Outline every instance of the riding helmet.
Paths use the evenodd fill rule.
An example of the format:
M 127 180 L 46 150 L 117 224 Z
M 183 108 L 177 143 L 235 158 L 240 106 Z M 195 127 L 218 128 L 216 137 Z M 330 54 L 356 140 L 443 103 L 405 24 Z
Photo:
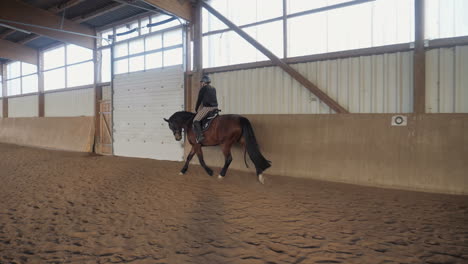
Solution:
M 208 75 L 204 75 L 201 79 L 201 81 L 199 82 L 211 83 L 211 80 L 209 76 Z

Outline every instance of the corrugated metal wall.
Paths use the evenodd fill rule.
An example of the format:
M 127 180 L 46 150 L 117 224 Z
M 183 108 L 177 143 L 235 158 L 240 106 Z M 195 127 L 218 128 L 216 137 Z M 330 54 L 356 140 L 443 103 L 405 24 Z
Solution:
M 85 89 L 65 91 L 50 93 L 45 94 L 45 117 L 72 116 L 94 116 L 94 88 L 88 88 L 90 89 Z
M 291 65 L 352 113 L 404 113 L 412 111 L 413 83 L 412 67 L 413 63 L 413 52 L 400 52 L 396 53 L 324 61 L 303 63 Z M 217 73 L 211 74 L 213 85 L 217 88 L 220 107 L 224 113 L 255 114 L 290 114 L 331 113 L 329 107 L 322 103 L 309 91 L 277 67 L 267 67 L 254 69 Z
M 468 113 L 468 46 L 459 46 L 461 47 L 435 49 L 426 52 L 426 112 L 431 113 Z
M 38 115 L 38 96 L 36 95 L 30 95 L 32 96 L 27 96 L 11 98 L 8 99 L 8 117 L 37 117 Z

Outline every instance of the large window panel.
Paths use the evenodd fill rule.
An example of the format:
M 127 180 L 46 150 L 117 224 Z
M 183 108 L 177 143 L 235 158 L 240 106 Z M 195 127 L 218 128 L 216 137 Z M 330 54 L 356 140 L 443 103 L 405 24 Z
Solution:
M 176 19 L 169 22 L 155 26 L 152 26 L 150 29 L 151 32 L 154 32 L 177 26 L 180 25 L 180 22 Z M 157 23 L 160 22 L 167 20 L 171 18 L 171 16 L 166 15 L 162 14 L 158 14 L 151 17 L 151 24 Z
M 8 96 L 12 96 L 21 94 L 21 80 L 20 78 L 16 78 L 18 79 L 8 80 L 6 84 L 7 84 L 7 94 Z
M 70 66 L 67 67 L 67 87 L 81 86 L 86 85 L 93 84 L 94 82 L 94 63 L 92 62 L 84 62 L 86 63 L 82 63 Z
M 163 59 L 165 68 L 167 66 L 179 65 L 183 63 L 183 52 L 182 48 L 177 48 L 173 49 L 164 51 L 164 59 Z
M 425 0 L 425 39 L 431 39 L 446 38 L 464 36 L 468 36 L 468 1 L 464 0 Z
M 371 3 L 373 6 L 372 23 L 373 27 L 372 38 L 372 46 L 378 46 L 409 42 L 414 41 L 414 0 L 381 0 Z M 364 15 L 364 13 L 359 13 L 359 15 Z
M 371 4 L 360 4 L 362 5 L 353 6 L 331 10 L 328 14 L 327 47 L 328 45 L 327 52 L 333 52 L 372 46 L 372 15 L 371 17 L 372 8 Z M 360 14 L 357 17 L 356 14 Z
M 139 33 L 138 30 L 138 22 L 136 21 L 137 22 L 133 22 L 130 24 L 118 27 L 116 30 L 116 41 L 121 41 L 129 39 L 135 37 L 137 37 Z
M 106 46 L 110 45 L 112 40 L 111 39 L 113 36 L 113 29 L 109 29 L 109 30 L 104 31 L 100 33 L 101 40 L 100 42 L 101 46 Z
M 300 12 L 319 8 L 327 6 L 327 0 L 288 0 L 287 3 L 287 13 L 290 14 L 296 13 Z
M 288 20 L 288 57 L 302 56 L 312 54 L 323 53 L 327 52 L 328 45 L 327 34 L 327 17 L 325 13 L 317 13 L 293 18 Z
M 140 55 L 142 56 L 130 57 L 129 60 L 129 72 L 143 71 L 145 68 L 145 62 L 144 55 Z
M 110 82 L 111 80 L 111 53 L 110 48 L 106 48 L 108 49 L 102 49 L 101 52 L 101 68 L 100 75 L 101 73 L 100 82 Z
M 37 67 L 36 65 L 22 62 L 21 64 L 22 68 L 22 75 L 27 75 L 35 73 L 37 73 Z
M 61 67 L 65 65 L 65 48 L 66 47 L 62 46 L 61 47 L 55 48 L 51 50 L 45 51 L 43 55 L 44 59 L 44 69 L 46 70 L 54 68 Z
M 17 78 L 17 77 L 21 76 L 21 62 L 17 61 L 19 62 L 14 62 L 7 64 L 7 79 Z
M 148 36 L 145 39 L 145 45 L 146 51 L 156 50 L 157 49 L 161 49 L 162 47 L 162 34 L 154 34 L 156 35 Z
M 142 38 L 140 38 L 129 42 L 129 54 L 135 54 L 139 53 L 144 52 L 145 48 L 144 45 L 144 39 Z
M 29 93 L 38 92 L 37 66 L 32 64 L 21 62 L 13 62 L 6 64 L 7 77 L 6 75 L 7 87 L 7 95 L 10 96 Z
M 53 90 L 65 88 L 65 68 L 60 68 L 55 70 L 45 71 L 44 74 L 44 90 Z
M 140 33 L 141 35 L 148 34 L 150 32 L 150 28 L 147 26 L 150 22 L 149 17 L 147 17 L 142 19 L 141 18 L 140 27 Z
M 25 77 L 22 77 L 22 92 L 23 94 L 32 93 L 38 92 L 38 76 L 37 74 L 33 74 Z
M 115 45 L 114 50 L 114 57 L 117 58 L 121 57 L 128 56 L 128 42 L 123 42 L 125 43 L 122 43 Z
M 115 74 L 129 73 L 128 72 L 128 58 L 123 59 L 115 60 L 115 69 L 114 67 Z
M 283 14 L 283 1 L 281 0 L 256 0 L 256 17 L 255 22 L 263 20 L 271 19 L 272 18 L 281 17 Z
M 178 30 L 173 30 L 166 32 L 164 32 L 163 37 L 163 43 L 164 47 L 175 46 L 173 45 L 178 45 L 182 44 L 182 30 L 180 29 L 176 29 Z
M 146 69 L 162 68 L 162 52 L 156 52 L 154 53 L 146 54 L 145 57 L 145 61 Z
M 239 26 L 254 23 L 263 20 L 279 17 L 281 17 L 283 13 L 282 9 L 283 1 L 281 0 L 213 0 L 208 3 L 215 9 L 225 16 L 235 24 Z M 203 27 L 203 32 L 218 30 L 227 28 L 225 24 L 219 20 L 214 16 L 204 9 L 203 10 L 203 18 L 204 22 Z
M 67 52 L 67 64 L 71 64 L 85 61 L 94 59 L 93 58 L 93 51 L 90 49 L 85 48 L 75 45 L 70 44 L 69 46 L 68 44 L 66 48 Z
M 277 21 L 271 23 L 255 26 L 255 39 L 264 46 L 276 55 L 277 57 L 282 58 L 284 53 L 283 44 L 283 21 Z M 266 60 L 267 58 L 266 56 L 260 53 L 257 57 L 257 61 L 262 60 Z

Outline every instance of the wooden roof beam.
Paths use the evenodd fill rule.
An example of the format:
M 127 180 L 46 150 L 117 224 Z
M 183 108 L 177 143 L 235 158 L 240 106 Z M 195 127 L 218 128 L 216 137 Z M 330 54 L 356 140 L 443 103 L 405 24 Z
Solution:
M 48 11 L 34 7 L 22 2 L 13 0 L 4 0 L 0 2 L 0 19 L 3 19 L 23 23 L 59 29 L 62 22 L 62 17 L 55 15 Z M 94 48 L 94 39 L 90 37 L 80 36 L 64 32 L 57 31 L 12 23 L 8 22 L 1 22 L 36 34 L 41 35 L 64 42 L 73 44 L 92 49 Z M 70 31 L 88 35 L 95 35 L 95 31 L 90 27 L 85 26 L 64 18 L 62 30 Z M 27 16 L 23 14 L 28 14 Z
M 164 0 L 145 0 L 143 1 L 157 8 L 165 11 L 171 14 L 184 19 L 185 20 L 192 22 L 192 7 L 190 1 L 186 0 L 186 1 Z
M 38 56 L 38 50 L 22 45 L 9 41 L 0 39 L 0 57 L 16 61 L 20 61 L 28 63 L 37 65 L 38 61 L 37 62 Z
M 275 65 L 280 67 L 294 79 L 300 83 L 309 90 L 323 102 L 326 104 L 337 113 L 349 113 L 349 111 L 344 108 L 301 74 L 293 68 L 284 62 L 270 51 L 253 38 L 246 33 L 232 22 L 221 14 L 211 6 L 204 2 L 202 2 L 202 6 L 233 30 L 237 33 L 261 52 L 271 60 Z

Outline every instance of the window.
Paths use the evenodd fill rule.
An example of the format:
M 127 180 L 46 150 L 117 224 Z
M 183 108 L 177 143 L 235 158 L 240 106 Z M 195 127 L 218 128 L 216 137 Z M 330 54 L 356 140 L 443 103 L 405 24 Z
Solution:
M 100 73 L 100 78 L 99 82 L 103 83 L 104 82 L 110 82 L 111 80 L 111 53 L 110 49 L 111 48 L 101 49 Z
M 208 3 L 240 27 L 247 33 L 280 58 L 301 56 L 338 51 L 414 42 L 414 0 L 379 0 L 337 7 L 315 12 L 304 12 L 344 3 L 352 3 L 352 0 L 287 0 L 285 7 L 282 0 L 212 0 Z M 204 61 L 204 67 L 214 67 L 265 60 L 267 58 L 232 31 L 207 11 L 203 9 Z M 287 36 L 283 32 L 283 22 L 287 22 Z M 287 9 L 287 18 L 283 18 L 283 8 Z M 284 39 L 286 39 L 287 51 L 284 55 Z
M 16 61 L 18 62 L 13 62 L 6 65 L 7 68 L 6 79 L 7 96 L 11 96 L 23 94 L 34 93 L 38 91 L 38 83 L 37 66 L 32 64 Z
M 117 42 L 114 47 L 114 73 L 117 74 L 140 71 L 151 69 L 183 64 L 183 31 L 181 27 L 171 28 L 149 34 L 140 38 L 133 39 Z
M 87 85 L 94 83 L 94 72 L 93 51 L 76 45 L 69 44 L 67 45 L 63 45 L 44 52 L 44 91 Z
M 100 38 L 112 39 L 114 42 L 113 50 L 114 66 L 114 74 L 119 74 L 140 71 L 174 65 L 178 65 L 183 64 L 183 32 L 180 20 L 174 17 L 162 14 L 157 14 L 136 19 L 128 23 L 105 30 L 99 33 Z M 101 53 L 99 82 L 107 82 L 111 80 L 111 52 L 109 46 L 111 42 L 101 39 L 98 43 Z
M 464 0 L 426 0 L 425 5 L 425 38 L 429 39 L 446 38 L 464 36 L 468 35 L 468 1 Z

